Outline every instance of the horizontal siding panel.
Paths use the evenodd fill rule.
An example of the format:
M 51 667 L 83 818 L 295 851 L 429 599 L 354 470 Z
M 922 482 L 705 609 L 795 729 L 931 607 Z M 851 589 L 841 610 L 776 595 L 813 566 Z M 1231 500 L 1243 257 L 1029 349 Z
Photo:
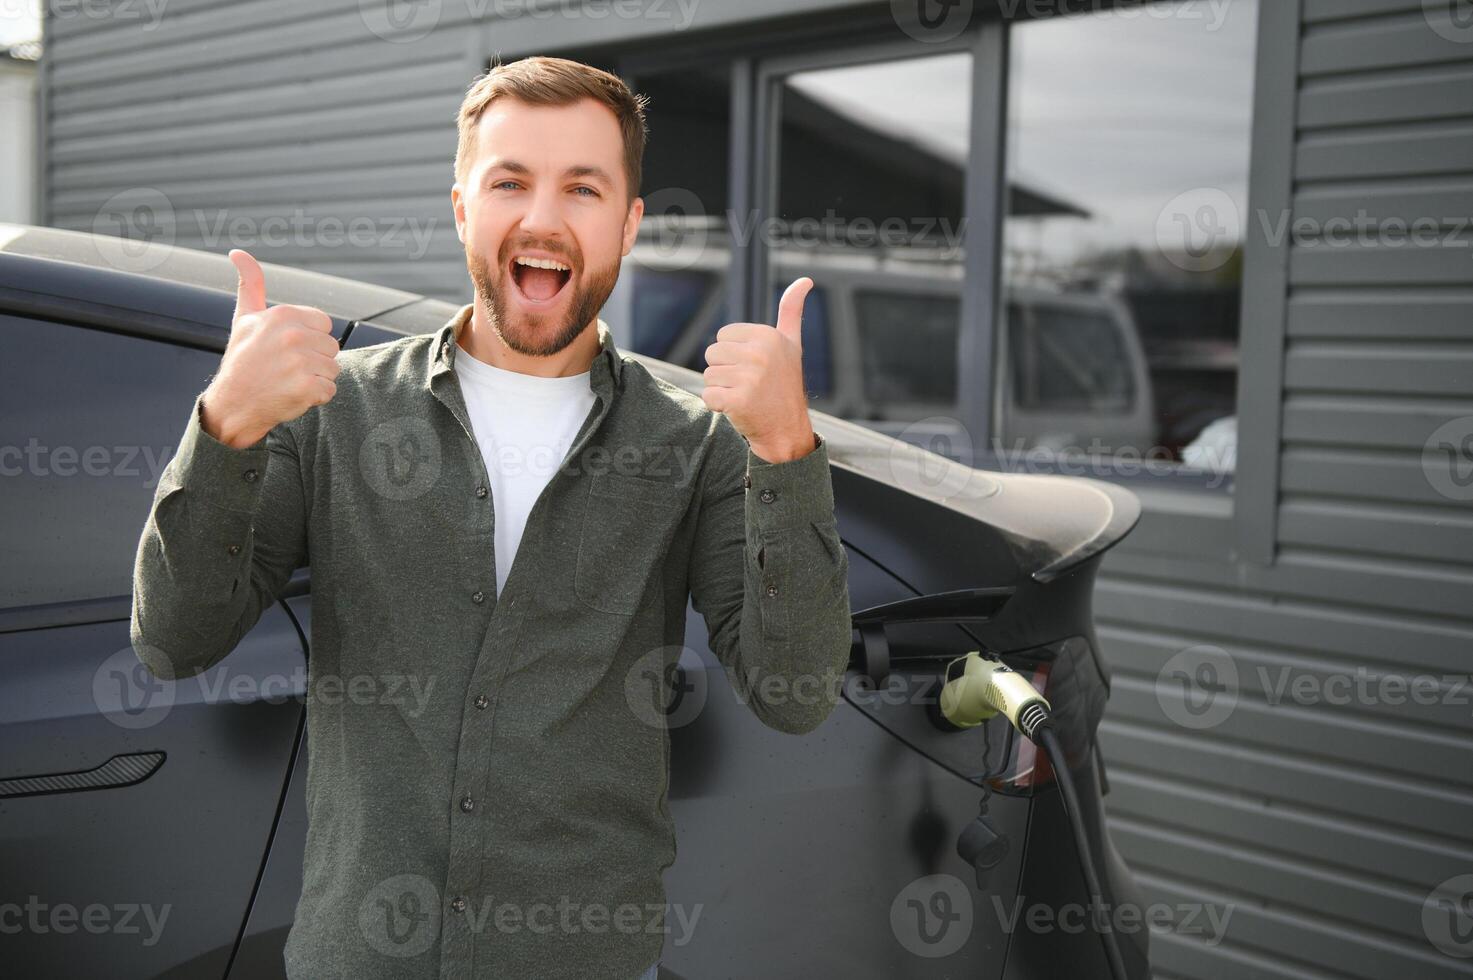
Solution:
M 1102 627 L 1145 628 L 1198 638 L 1196 642 L 1271 647 L 1317 654 L 1329 651 L 1350 662 L 1380 662 L 1413 672 L 1458 674 L 1469 672 L 1473 643 L 1473 627 L 1326 603 L 1300 601 L 1277 595 L 1252 596 L 1236 591 L 1175 587 L 1165 584 L 1103 579 L 1096 587 L 1095 612 Z M 1465 611 L 1470 607 L 1456 591 L 1442 597 L 1444 608 Z
M 161 157 L 131 158 L 108 163 L 93 160 L 53 166 L 54 180 L 77 192 L 90 189 L 115 193 L 118 187 L 186 185 L 198 182 L 199 174 L 208 173 L 219 179 L 233 178 L 252 179 L 264 172 L 283 174 L 319 173 L 348 165 L 382 166 L 411 164 L 444 174 L 447 200 L 456 144 L 456 132 L 442 125 L 417 132 L 398 134 L 392 139 L 356 136 L 285 146 L 274 143 L 224 150 L 207 147 Z M 421 217 L 434 212 L 420 211 Z M 421 207 L 425 199 L 415 199 Z
M 1300 181 L 1408 176 L 1468 171 L 1473 164 L 1473 120 L 1443 120 L 1437 122 L 1360 131 L 1315 133 L 1305 136 L 1296 147 L 1295 176 Z
M 1304 129 L 1395 123 L 1473 115 L 1473 67 L 1463 66 L 1448 68 L 1422 68 L 1386 73 L 1367 78 L 1339 78 L 1306 82 L 1299 94 L 1297 124 Z
M 1229 940 L 1219 951 L 1226 961 L 1221 972 L 1208 975 L 1223 980 L 1244 980 L 1257 975 L 1242 968 L 1259 958 L 1298 965 L 1313 971 L 1322 971 L 1326 980 L 1343 980 L 1347 977 L 1369 980 L 1447 980 L 1467 976 L 1466 963 L 1441 955 L 1425 942 L 1418 944 L 1385 939 L 1376 934 L 1283 907 L 1262 904 L 1227 890 L 1204 890 L 1192 884 L 1149 873 L 1141 876 L 1143 884 L 1158 901 L 1174 904 L 1208 903 L 1220 909 L 1232 908 L 1227 930 Z M 1127 858 L 1141 854 L 1134 849 Z
M 237 181 L 216 182 L 202 179 L 159 187 L 175 214 L 192 214 L 197 209 L 208 213 L 228 208 L 232 214 L 245 214 L 242 209 L 265 206 L 259 217 L 278 212 L 275 202 L 309 202 L 318 207 L 333 201 L 338 207 L 374 197 L 432 196 L 437 191 L 444 193 L 439 212 L 447 211 L 451 178 L 447 168 L 436 181 L 433 170 L 423 165 L 366 166 L 338 172 L 322 171 L 277 177 L 259 176 Z M 52 203 L 57 216 L 96 215 L 113 195 L 94 189 L 84 189 L 57 194 Z
M 1322 501 L 1293 499 L 1284 501 L 1279 510 L 1279 534 L 1284 543 L 1464 564 L 1473 548 L 1473 517 L 1466 505 L 1450 501 L 1441 509 L 1424 508 L 1410 509 Z M 1473 596 L 1452 594 L 1445 596 L 1450 604 L 1473 600 Z
M 1375 502 L 1445 506 L 1450 502 L 1429 480 L 1421 457 L 1367 450 L 1342 450 L 1289 448 L 1281 456 L 1281 488 L 1287 492 L 1353 498 Z
M 131 108 L 141 104 L 173 103 L 182 91 L 194 98 L 233 91 L 255 91 L 266 85 L 306 84 L 323 78 L 356 77 L 366 88 L 378 89 L 385 72 L 431 60 L 464 65 L 465 38 L 438 32 L 412 45 L 388 44 L 371 35 L 354 44 L 345 38 L 330 46 L 282 49 L 279 45 L 254 56 L 232 61 L 222 60 L 191 69 L 157 73 L 102 85 L 90 84 L 61 89 L 51 94 L 53 111 L 62 118 L 117 107 Z
M 1302 19 L 1308 26 L 1329 21 L 1417 11 L 1422 10 L 1423 0 L 1304 0 Z
M 408 65 L 375 73 L 371 84 L 356 74 L 284 84 L 263 84 L 243 89 L 175 99 L 164 105 L 153 103 L 72 114 L 55 122 L 50 136 L 60 142 L 72 137 L 129 133 L 146 142 L 150 133 L 209 120 L 231 120 L 235 125 L 252 127 L 255 141 L 272 136 L 274 118 L 310 107 L 315 111 L 372 104 L 374 95 L 400 100 L 423 96 L 434 99 L 441 107 L 436 114 L 451 130 L 466 82 L 464 66 L 459 62 Z
M 1312 342 L 1293 343 L 1285 356 L 1284 385 L 1288 389 L 1377 394 L 1415 392 L 1424 396 L 1463 397 L 1473 391 L 1473 345 L 1410 345 L 1403 347 L 1375 344 Z
M 118 59 L 127 47 L 145 44 L 150 48 L 191 46 L 225 37 L 239 37 L 252 40 L 258 35 L 244 33 L 268 25 L 276 30 L 275 44 L 255 46 L 258 50 L 269 50 L 293 39 L 308 22 L 331 20 L 340 30 L 349 19 L 361 24 L 358 0 L 314 0 L 310 5 L 294 0 L 216 0 L 210 2 L 167 0 L 164 16 L 146 30 L 142 30 L 140 20 L 129 21 L 122 18 L 93 19 L 81 29 L 62 31 L 58 51 L 68 61 Z M 73 23 L 86 18 L 60 18 Z
M 270 141 L 282 147 L 297 143 L 377 134 L 378 138 L 421 139 L 426 129 L 460 104 L 458 95 L 453 103 L 438 95 L 398 101 L 386 96 L 359 105 L 318 110 L 304 108 L 270 121 Z M 145 134 L 78 135 L 65 140 L 52 140 L 47 150 L 51 163 L 95 162 L 101 159 L 149 160 L 173 153 L 196 152 L 203 146 L 218 151 L 259 148 L 263 137 L 260 129 L 231 120 L 211 118 Z M 66 185 L 53 183 L 53 194 L 66 189 Z
M 1338 338 L 1440 340 L 1460 339 L 1473 341 L 1473 289 L 1423 290 L 1397 289 L 1332 291 L 1299 289 L 1289 299 L 1286 322 L 1287 335 L 1291 338 Z
M 1381 448 L 1397 448 L 1421 450 L 1440 427 L 1451 421 L 1473 415 L 1473 400 L 1465 401 L 1382 398 L 1349 395 L 1291 395 L 1284 402 L 1283 440 L 1287 443 L 1298 442 Z
M 1426 840 L 1414 834 L 1395 833 L 1349 821 L 1335 813 L 1280 805 L 1266 806 L 1259 798 L 1218 791 L 1186 782 L 1160 780 L 1150 773 L 1112 765 L 1109 770 L 1110 792 L 1106 800 L 1111 817 L 1124 816 L 1143 822 L 1169 819 L 1171 825 L 1244 846 L 1266 846 L 1345 873 L 1359 872 L 1411 888 L 1425 889 L 1427 883 L 1443 880 L 1450 866 L 1473 865 L 1473 848 Z
M 1134 854 L 1149 853 L 1148 867 L 1157 870 L 1186 867 L 1220 887 L 1247 899 L 1280 908 L 1290 907 L 1304 916 L 1324 916 L 1344 925 L 1357 926 L 1383 938 L 1410 943 L 1426 940 L 1421 925 L 1422 902 L 1427 895 L 1408 888 L 1373 884 L 1344 873 L 1316 867 L 1294 855 L 1245 847 L 1217 840 L 1194 840 L 1187 834 L 1166 829 L 1153 822 L 1124 818 L 1113 822 L 1112 834 L 1121 850 Z
M 1293 703 L 1287 684 L 1314 679 L 1312 674 L 1255 667 L 1240 664 L 1236 694 L 1230 688 L 1219 696 L 1231 698 L 1231 713 L 1210 729 L 1212 737 L 1236 745 L 1291 752 L 1311 764 L 1327 764 L 1348 769 L 1362 767 L 1396 777 L 1421 780 L 1431 786 L 1444 781 L 1449 789 L 1460 788 L 1473 808 L 1473 762 L 1466 733 L 1438 733 L 1428 729 L 1421 731 L 1403 721 L 1368 720 L 1359 713 L 1331 704 L 1302 705 Z M 1111 700 L 1117 715 L 1151 727 L 1170 728 L 1177 724 L 1165 711 L 1164 706 L 1185 710 L 1185 694 L 1180 683 L 1116 671 L 1112 680 Z M 1411 721 L 1421 706 L 1413 704 L 1403 706 L 1405 715 Z M 1466 699 L 1470 693 L 1465 684 L 1458 696 Z M 1277 704 L 1263 698 L 1278 698 Z
M 1445 26 L 1451 21 L 1450 12 L 1434 14 L 1444 29 L 1441 35 L 1432 25 L 1433 13 L 1419 6 L 1403 16 L 1340 24 L 1308 31 L 1301 44 L 1300 74 L 1305 78 L 1329 74 L 1424 65 L 1467 59 L 1466 46 L 1454 39 L 1459 35 Z
M 1465 287 L 1473 274 L 1473 248 L 1469 248 L 1470 232 L 1466 229 L 1455 237 L 1448 231 L 1428 235 L 1423 244 L 1423 235 L 1409 236 L 1404 234 L 1383 244 L 1334 244 L 1327 242 L 1294 246 L 1291 250 L 1289 277 L 1292 286 L 1416 286 L 1441 285 Z
M 1311 221 L 1324 226 L 1324 237 L 1332 242 L 1343 241 L 1351 242 L 1380 233 L 1462 243 L 1465 250 L 1473 246 L 1473 171 L 1469 176 L 1308 186 L 1294 196 L 1294 221 Z
M 1117 548 L 1106 557 L 1102 574 L 1105 581 L 1133 581 L 1140 586 L 1155 583 L 1177 587 L 1186 585 L 1236 592 L 1249 592 L 1391 612 L 1443 616 L 1448 612 L 1448 597 L 1462 594 L 1473 595 L 1473 568 L 1415 561 L 1396 557 L 1351 556 L 1322 549 L 1289 547 L 1281 547 L 1273 565 L 1243 565 L 1133 553 Z
M 1279 748 L 1267 751 L 1228 742 L 1210 735 L 1192 737 L 1109 719 L 1100 727 L 1103 756 L 1113 764 L 1154 773 L 1163 778 L 1201 781 L 1218 788 L 1249 794 L 1271 805 L 1281 800 L 1299 807 L 1330 807 L 1347 820 L 1374 823 L 1389 831 L 1397 828 L 1444 837 L 1449 842 L 1466 841 L 1468 831 L 1469 794 L 1410 780 L 1401 780 L 1358 768 L 1342 769 L 1316 760 L 1307 761 Z
M 1415 737 L 1415 725 L 1427 726 L 1426 738 L 1466 749 L 1468 736 L 1473 734 L 1473 686 L 1464 670 L 1456 679 L 1412 669 L 1400 670 L 1378 658 L 1351 662 L 1335 650 L 1305 652 L 1250 646 L 1225 638 L 1214 644 L 1229 657 L 1237 672 L 1237 697 L 1253 710 L 1245 712 L 1252 717 L 1283 709 L 1287 725 L 1326 720 L 1331 728 L 1344 731 L 1352 740 L 1325 753 L 1334 757 L 1372 739 L 1363 726 L 1381 724 L 1392 741 Z M 1152 685 L 1148 701 L 1131 694 L 1124 700 L 1112 702 L 1112 709 L 1137 722 L 1163 726 L 1174 724 L 1162 711 L 1162 703 L 1179 704 L 1181 691 L 1169 677 L 1156 686 L 1164 666 L 1177 654 L 1202 640 L 1142 627 L 1104 626 L 1098 631 L 1112 670 L 1133 691 L 1143 681 Z M 1473 787 L 1473 763 L 1465 757 L 1454 762 L 1458 780 Z M 1384 688 L 1391 696 L 1378 696 L 1380 678 L 1393 677 L 1405 686 Z M 1232 729 L 1220 728 L 1213 730 L 1251 743 L 1258 740 L 1253 731 L 1239 737 Z M 1358 683 L 1374 695 L 1363 702 L 1357 697 Z M 1301 746 L 1297 739 L 1280 742 L 1275 736 L 1275 743 Z

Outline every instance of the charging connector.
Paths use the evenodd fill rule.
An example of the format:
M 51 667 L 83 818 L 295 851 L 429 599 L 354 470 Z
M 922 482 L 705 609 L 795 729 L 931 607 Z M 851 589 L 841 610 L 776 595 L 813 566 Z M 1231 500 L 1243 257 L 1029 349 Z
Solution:
M 1103 913 L 1102 890 L 1082 816 L 1078 794 L 1050 714 L 1051 705 L 1025 678 L 1000 661 L 983 656 L 979 651 L 972 651 L 948 664 L 945 683 L 939 697 L 940 714 L 952 725 L 960 729 L 973 728 L 999 714 L 1004 715 L 1012 726 L 1042 749 L 1049 759 L 1056 776 L 1074 837 L 1086 889 L 1096 909 Z M 1126 980 L 1126 973 L 1115 932 L 1107 922 L 1101 922 L 1099 932 L 1113 980 Z M 960 675 L 953 678 L 953 667 L 959 662 L 964 663 Z

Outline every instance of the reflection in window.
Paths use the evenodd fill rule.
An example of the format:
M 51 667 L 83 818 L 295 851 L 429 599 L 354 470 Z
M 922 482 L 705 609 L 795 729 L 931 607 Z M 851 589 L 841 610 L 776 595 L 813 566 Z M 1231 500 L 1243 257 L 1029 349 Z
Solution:
M 1058 295 L 1073 303 L 1098 302 L 1100 309 L 1049 310 L 1044 299 L 1008 303 L 1003 339 L 1013 349 L 998 362 L 1012 367 L 1012 397 L 1004 400 L 997 422 L 1003 447 L 1140 453 L 1177 459 L 1210 423 L 1235 415 L 1242 228 L 1246 220 L 1256 3 L 1246 2 L 1215 10 L 1200 0 L 1157 5 L 1148 17 L 1136 9 L 1041 19 L 1012 27 L 1007 140 L 1009 193 L 1003 277 L 1009 297 Z
M 632 326 L 630 349 L 659 359 L 665 357 L 679 334 L 699 310 L 715 279 L 715 275 L 697 270 L 678 270 L 662 271 L 636 266 L 633 270 Z
M 954 413 L 964 208 L 972 70 L 969 53 L 947 53 L 798 72 L 783 77 L 777 93 L 780 125 L 775 209 L 763 240 L 769 243 L 768 283 L 774 287 L 767 316 L 776 317 L 776 298 L 793 279 L 809 275 L 827 299 L 819 310 L 805 310 L 805 363 L 808 359 L 809 311 L 816 312 L 835 349 L 857 350 L 862 373 L 858 389 L 839 398 L 834 409 L 860 419 L 909 421 L 939 412 Z M 812 393 L 832 388 L 826 362 L 806 379 Z
M 1094 412 L 1121 412 L 1130 408 L 1134 390 L 1129 358 L 1118 323 L 1099 310 L 1042 303 L 1025 305 L 1010 303 L 1008 309 L 1009 338 L 1015 394 L 1014 404 L 1025 410 L 1070 410 Z
M 957 297 L 869 291 L 858 291 L 854 298 L 865 400 L 879 413 L 889 406 L 922 404 L 928 412 L 938 406 L 949 407 L 955 403 L 956 387 L 955 353 L 957 342 L 959 303 Z M 951 352 L 950 356 L 937 356 L 940 351 Z
M 723 232 L 727 207 L 730 84 L 727 66 L 706 68 L 642 74 L 632 80 L 635 89 L 649 98 L 648 116 L 649 138 L 644 159 L 641 192 L 646 207 L 635 244 L 624 260 L 616 298 L 626 298 L 627 308 L 612 300 L 610 307 L 629 320 L 627 347 L 635 352 L 687 364 L 706 346 L 697 342 L 704 327 L 719 315 L 720 296 L 730 261 L 730 245 Z

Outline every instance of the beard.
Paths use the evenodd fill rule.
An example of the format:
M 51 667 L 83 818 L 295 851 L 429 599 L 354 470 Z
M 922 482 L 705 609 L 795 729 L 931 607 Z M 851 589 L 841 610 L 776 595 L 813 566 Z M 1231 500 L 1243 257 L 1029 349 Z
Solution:
M 584 267 L 579 253 L 544 247 L 542 251 L 559 254 L 572 270 L 563 290 L 573 290 L 566 319 L 554 324 L 555 313 L 527 313 L 517 310 L 508 292 L 516 288 L 509 265 L 510 258 L 524 247 L 537 248 L 529 243 L 520 241 L 515 248 L 505 241 L 494 270 L 483 255 L 466 246 L 467 265 L 478 297 L 486 310 L 490 327 L 511 350 L 530 356 L 551 356 L 566 348 L 593 322 L 613 291 L 620 269 L 618 260 L 606 268 L 579 273 Z

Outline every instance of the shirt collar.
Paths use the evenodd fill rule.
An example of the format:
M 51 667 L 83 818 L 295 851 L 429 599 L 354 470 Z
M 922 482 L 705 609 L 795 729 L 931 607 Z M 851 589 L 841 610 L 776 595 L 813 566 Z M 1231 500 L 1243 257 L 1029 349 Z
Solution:
M 470 320 L 474 310 L 474 304 L 467 303 L 436 332 L 434 343 L 430 346 L 427 385 L 432 385 L 438 375 L 453 371 L 455 354 L 459 349 L 457 341 L 461 331 Z M 612 331 L 600 317 L 596 322 L 600 346 L 591 368 L 590 386 L 596 391 L 603 387 L 605 379 L 612 379 L 612 387 L 617 387 L 622 379 L 623 356 L 614 343 Z

